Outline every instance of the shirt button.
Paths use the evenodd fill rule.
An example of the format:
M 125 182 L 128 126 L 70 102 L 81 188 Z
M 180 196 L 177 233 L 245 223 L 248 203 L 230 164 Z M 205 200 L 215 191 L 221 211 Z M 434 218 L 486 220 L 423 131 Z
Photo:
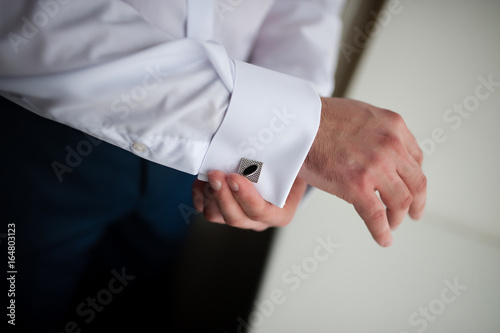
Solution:
M 139 143 L 135 143 L 132 145 L 132 149 L 137 152 L 141 153 L 147 150 L 147 147 L 143 144 Z

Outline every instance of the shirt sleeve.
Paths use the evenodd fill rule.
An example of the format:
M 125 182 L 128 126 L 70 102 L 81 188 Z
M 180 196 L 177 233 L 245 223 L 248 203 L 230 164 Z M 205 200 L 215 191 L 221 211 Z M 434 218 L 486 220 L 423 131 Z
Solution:
M 193 39 L 175 39 L 152 26 L 131 7 L 120 1 L 95 0 L 91 1 L 55 1 L 42 3 L 53 7 L 41 8 L 40 2 L 24 1 L 9 2 L 0 0 L 3 9 L 0 15 L 0 95 L 15 102 L 37 114 L 85 132 L 154 162 L 206 179 L 208 171 L 214 169 L 235 173 L 241 157 L 256 159 L 264 163 L 257 189 L 264 198 L 275 205 L 283 206 L 289 191 L 318 129 L 321 105 L 317 91 L 310 82 L 229 58 L 221 44 Z
M 334 75 L 337 64 L 342 28 L 342 12 L 346 0 L 277 0 L 267 16 L 259 32 L 250 60 L 255 65 L 270 69 L 298 77 L 313 83 L 321 96 L 329 97 L 334 91 Z

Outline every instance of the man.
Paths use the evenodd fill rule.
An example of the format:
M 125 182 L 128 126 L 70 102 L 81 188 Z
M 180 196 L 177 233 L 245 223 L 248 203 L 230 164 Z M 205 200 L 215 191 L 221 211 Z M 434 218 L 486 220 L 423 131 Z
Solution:
M 16 221 L 20 240 L 20 255 L 26 264 L 23 300 L 34 294 L 26 312 L 34 316 L 32 327 L 54 327 L 68 309 L 77 284 L 98 254 L 93 253 L 109 230 L 115 228 L 140 252 L 146 236 L 155 239 L 149 252 L 162 254 L 143 257 L 167 263 L 186 229 L 178 207 L 190 199 L 191 175 L 199 175 L 193 186 L 193 205 L 211 221 L 242 228 L 260 230 L 289 223 L 308 183 L 352 203 L 377 242 L 384 247 L 392 244 L 391 228 L 396 228 L 407 213 L 419 219 L 424 209 L 426 181 L 421 169 L 422 153 L 399 115 L 353 100 L 325 98 L 333 91 L 333 75 L 339 37 L 342 1 L 261 0 L 257 1 L 182 0 L 160 1 L 53 0 L 5 2 L 1 1 L 0 94 L 15 104 L 7 104 L 4 142 L 16 142 L 5 149 L 9 159 L 4 167 L 2 199 L 7 220 Z M 83 324 L 91 322 L 104 304 L 85 304 L 79 308 Z M 252 168 L 253 184 L 244 178 L 246 165 Z M 52 296 L 55 305 L 48 311 L 44 302 Z M 134 266 L 139 271 L 147 260 L 141 260 Z M 55 122 L 24 112 L 23 108 Z M 211 190 L 204 189 L 207 180 Z

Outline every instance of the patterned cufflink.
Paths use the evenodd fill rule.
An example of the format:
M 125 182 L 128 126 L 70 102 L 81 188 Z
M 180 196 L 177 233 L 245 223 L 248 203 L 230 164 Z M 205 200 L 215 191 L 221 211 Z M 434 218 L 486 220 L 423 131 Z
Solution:
M 245 177 L 252 182 L 257 183 L 259 179 L 261 171 L 262 171 L 263 162 L 260 162 L 245 158 L 242 158 L 239 166 L 238 173 L 239 174 Z

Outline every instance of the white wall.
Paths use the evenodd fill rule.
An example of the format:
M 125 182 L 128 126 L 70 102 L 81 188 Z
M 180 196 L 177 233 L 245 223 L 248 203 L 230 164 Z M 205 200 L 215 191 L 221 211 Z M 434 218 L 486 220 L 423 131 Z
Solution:
M 267 271 L 266 278 L 256 303 L 261 307 L 253 315 L 253 333 L 302 332 L 409 332 L 500 332 L 500 140 L 500 86 L 479 102 L 476 110 L 451 122 L 442 118 L 454 104 L 473 103 L 480 76 L 500 83 L 500 0 L 400 0 L 400 12 L 394 15 L 368 47 L 347 96 L 401 113 L 416 136 L 427 150 L 424 168 L 429 180 L 428 204 L 425 217 L 417 223 L 407 218 L 394 235 L 394 245 L 388 249 L 378 248 L 351 205 L 318 190 L 297 215 L 291 225 L 280 231 Z M 317 238 L 325 239 L 329 237 L 340 246 L 329 255 L 316 249 L 319 245 Z M 441 142 L 432 149 L 428 141 L 434 131 L 440 132 Z M 457 282 L 462 288 L 453 292 L 448 286 Z M 294 265 L 299 266 L 302 273 L 293 273 Z M 481 88 L 479 92 L 484 94 L 488 91 Z

